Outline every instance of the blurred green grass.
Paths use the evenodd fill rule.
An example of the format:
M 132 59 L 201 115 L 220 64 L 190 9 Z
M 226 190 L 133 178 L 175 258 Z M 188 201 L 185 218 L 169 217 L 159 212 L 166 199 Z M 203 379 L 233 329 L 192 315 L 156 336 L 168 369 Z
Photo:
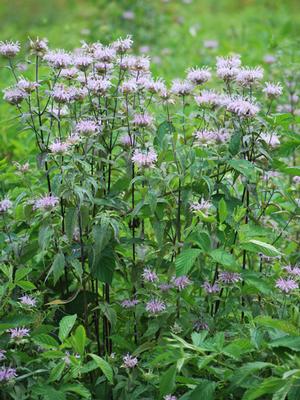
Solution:
M 100 41 L 106 43 L 126 34 L 132 34 L 135 42 L 135 51 L 139 51 L 141 47 L 147 46 L 154 63 L 152 69 L 154 74 L 162 75 L 168 81 L 177 76 L 183 76 L 187 67 L 214 62 L 216 54 L 224 54 L 235 52 L 242 54 L 244 63 L 251 65 L 262 64 L 262 58 L 267 53 L 275 53 L 284 49 L 291 53 L 299 45 L 300 23 L 299 0 L 293 0 L 134 0 L 121 0 L 115 1 L 101 0 L 0 0 L 1 39 L 19 40 L 22 44 L 30 37 L 47 37 L 51 47 L 71 49 L 76 46 L 80 46 L 80 41 Z M 5 153 L 10 158 L 10 153 L 19 158 L 25 158 L 30 141 L 27 134 L 22 134 L 24 141 L 21 146 L 15 132 L 15 122 L 9 120 L 13 115 L 13 109 L 2 102 L 0 102 L 0 135 Z M 0 90 L 8 86 L 13 82 L 5 68 L 0 69 Z M 204 39 L 215 39 L 219 41 L 219 49 L 208 51 L 203 49 Z M 132 19 L 124 19 L 124 12 L 128 12 Z

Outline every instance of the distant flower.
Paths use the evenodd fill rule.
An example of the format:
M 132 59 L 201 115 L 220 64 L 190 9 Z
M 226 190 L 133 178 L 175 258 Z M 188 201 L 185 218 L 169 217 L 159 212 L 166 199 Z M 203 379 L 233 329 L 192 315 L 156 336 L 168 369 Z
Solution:
M 179 96 L 184 96 L 188 95 L 192 92 L 193 88 L 193 86 L 189 81 L 185 80 L 174 79 L 172 83 L 171 90 L 172 93 Z
M 231 272 L 225 271 L 224 272 L 220 272 L 219 277 L 219 281 L 225 284 L 230 284 L 237 283 L 242 280 L 241 275 L 238 273 Z
M 237 97 L 230 101 L 227 105 L 227 110 L 233 113 L 238 115 L 238 116 L 246 118 L 253 117 L 259 112 L 259 107 L 254 103 L 245 99 L 245 98 L 241 97 Z
M 150 47 L 146 45 L 142 46 L 139 47 L 139 51 L 141 54 L 145 54 L 149 53 L 150 49 Z
M 269 99 L 274 99 L 282 95 L 283 89 L 280 83 L 276 83 L 266 82 L 263 91 Z
M 77 144 L 80 142 L 80 136 L 75 132 L 73 133 L 68 136 L 66 140 L 66 144 L 69 146 Z
M 150 269 L 149 268 L 145 268 L 142 275 L 143 279 L 148 282 L 152 282 L 152 283 L 158 280 L 158 277 L 156 273 Z
M 0 349 L 0 361 L 4 361 L 2 360 L 6 359 L 5 352 L 6 354 L 6 350 L 4 350 Z
M 30 167 L 29 163 L 27 162 L 23 164 L 21 164 L 17 162 L 14 163 L 14 164 L 19 173 L 25 173 L 29 171 L 29 167 Z
M 226 105 L 227 102 L 229 101 L 227 97 L 223 94 L 218 93 L 213 90 L 203 90 L 200 95 L 196 96 L 195 95 L 195 100 L 198 106 L 205 106 L 214 107 Z
M 196 139 L 198 144 L 200 145 L 207 144 L 213 144 L 216 139 L 216 133 L 215 131 L 203 130 L 196 130 L 193 135 Z
M 211 294 L 218 293 L 220 290 L 220 288 L 218 284 L 217 283 L 213 284 L 211 284 L 207 281 L 205 281 L 202 286 L 202 287 L 206 292 L 207 294 Z
M 78 74 L 78 70 L 76 68 L 72 67 L 73 68 L 66 68 L 62 69 L 60 73 L 60 77 L 70 80 L 74 79 Z
M 132 138 L 128 135 L 127 134 L 120 137 L 120 143 L 124 146 L 128 146 L 128 147 L 132 146 Z
M 49 210 L 50 210 L 55 207 L 59 204 L 59 198 L 55 196 L 51 195 L 47 195 L 45 196 L 40 198 L 34 201 L 34 209 Z
M 169 283 L 163 283 L 159 284 L 158 288 L 163 292 L 166 292 L 173 288 L 173 285 Z
M 230 81 L 235 79 L 238 74 L 240 70 L 241 63 L 240 56 L 236 55 L 235 56 L 227 57 L 217 57 L 217 76 L 225 81 Z
M 59 69 L 67 68 L 71 63 L 72 65 L 72 59 L 71 55 L 63 50 L 50 50 L 45 54 L 43 58 L 52 68 Z
M 252 68 L 245 67 L 247 68 L 241 68 L 237 74 L 235 79 L 237 83 L 238 84 L 243 87 L 250 87 L 256 84 L 261 80 L 263 79 L 264 70 L 260 67 Z
M 280 173 L 276 171 L 265 171 L 264 174 L 263 179 L 266 181 L 270 180 L 268 179 L 276 178 L 280 176 Z
M 87 135 L 96 133 L 100 131 L 100 127 L 99 122 L 97 122 L 93 120 L 83 120 L 85 119 L 81 120 L 76 124 L 75 129 L 76 132 L 83 135 Z
M 45 55 L 45 54 L 48 50 L 48 40 L 46 39 L 42 39 L 36 38 L 38 39 L 32 40 L 30 38 L 30 42 L 29 45 L 31 53 L 33 54 L 41 57 Z
M 146 311 L 147 311 L 151 314 L 157 314 L 165 310 L 166 307 L 164 302 L 157 299 L 153 299 L 146 303 Z
M 280 141 L 278 137 L 275 133 L 269 133 L 265 132 L 260 135 L 261 139 L 263 139 L 266 143 L 272 147 L 274 147 L 280 144 Z
M 152 148 L 145 150 L 140 150 L 136 149 L 133 154 L 132 158 L 132 162 L 133 162 L 139 167 L 154 167 L 154 165 L 157 160 L 157 155 L 156 153 Z
M 134 125 L 135 125 L 139 127 L 145 127 L 150 126 L 153 121 L 153 117 L 149 114 L 145 113 L 143 114 L 135 114 L 133 120 Z
M 92 63 L 93 61 L 92 57 L 91 57 L 87 55 L 77 55 L 73 57 L 73 62 L 76 68 L 77 68 L 81 71 L 86 71 Z
M 132 37 L 129 35 L 125 38 L 120 38 L 115 41 L 112 45 L 115 50 L 119 53 L 123 53 L 127 51 L 132 47 L 133 43 Z
M 38 83 L 22 78 L 17 82 L 17 86 L 19 89 L 24 91 L 29 94 L 30 93 L 34 91 L 39 85 Z
M 184 275 L 179 277 L 174 277 L 172 278 L 172 282 L 175 288 L 177 288 L 180 292 L 192 283 L 188 277 Z
M 3 213 L 8 211 L 12 206 L 12 202 L 10 200 L 6 198 L 6 199 L 1 200 L 0 203 L 0 213 Z
M 24 337 L 29 336 L 30 329 L 24 328 L 12 328 L 7 330 L 8 333 L 9 331 L 11 338 L 12 339 L 22 339 Z
M 134 79 L 130 79 L 128 80 L 124 80 L 121 85 L 120 88 L 122 93 L 127 94 L 125 95 L 134 93 L 138 91 L 138 87 L 136 82 Z
M 282 268 L 290 275 L 296 276 L 300 276 L 300 268 L 298 267 L 296 267 L 286 266 Z
M 277 60 L 275 56 L 271 54 L 267 54 L 263 57 L 263 61 L 268 64 L 272 64 L 276 62 Z
M 276 282 L 276 283 L 275 287 L 286 293 L 288 293 L 294 290 L 294 289 L 298 289 L 298 285 L 297 282 L 292 279 L 287 279 L 279 278 Z
M 177 397 L 173 395 L 169 394 L 165 396 L 164 395 L 164 400 L 177 400 Z
M 19 87 L 14 87 L 12 88 L 8 88 L 3 91 L 4 94 L 3 99 L 12 105 L 19 105 L 28 95 L 24 90 L 17 88 Z
M 300 184 L 300 176 L 294 176 L 293 178 L 293 182 L 296 184 Z
M 201 211 L 206 214 L 207 214 L 209 210 L 212 206 L 212 203 L 203 199 L 202 198 L 199 204 L 199 202 L 195 202 L 191 204 L 190 209 L 195 212 L 200 211 Z
M 106 94 L 110 88 L 112 84 L 109 80 L 105 78 L 100 77 L 98 78 L 89 78 L 87 81 L 87 88 L 94 94 L 98 96 L 101 96 Z
M 203 43 L 204 48 L 210 49 L 214 49 L 218 48 L 219 44 L 220 43 L 216 40 L 204 40 Z
M 121 302 L 122 307 L 127 309 L 135 307 L 139 302 L 139 301 L 135 299 L 131 300 L 130 299 L 126 299 Z
M 21 304 L 31 307 L 35 307 L 36 305 L 36 299 L 31 297 L 27 295 L 25 295 L 19 298 Z
M 137 366 L 138 362 L 138 361 L 137 357 L 133 357 L 128 352 L 127 355 L 123 357 L 123 367 L 130 369 L 131 369 Z
M 0 382 L 6 381 L 6 382 L 11 380 L 17 377 L 16 370 L 15 368 L 8 367 L 2 366 L 0 369 Z
M 69 143 L 65 142 L 61 142 L 60 140 L 55 140 L 50 146 L 49 144 L 49 148 L 51 152 L 51 153 L 58 154 L 63 154 L 67 152 L 69 148 Z
M 202 67 L 204 68 L 195 68 L 189 69 L 187 75 L 187 79 L 191 81 L 192 83 L 196 85 L 200 85 L 206 82 L 211 79 L 211 74 L 208 68 L 206 67 Z
M 209 330 L 209 327 L 207 323 L 202 320 L 198 320 L 194 322 L 194 329 L 198 332 L 204 330 Z
M 124 11 L 122 15 L 123 19 L 128 20 L 134 20 L 135 16 L 134 12 L 129 10 L 125 11 Z
M 16 56 L 19 52 L 20 50 L 20 46 L 19 42 L 5 41 L 1 41 L 0 44 L 0 54 L 5 57 L 8 58 L 12 58 Z

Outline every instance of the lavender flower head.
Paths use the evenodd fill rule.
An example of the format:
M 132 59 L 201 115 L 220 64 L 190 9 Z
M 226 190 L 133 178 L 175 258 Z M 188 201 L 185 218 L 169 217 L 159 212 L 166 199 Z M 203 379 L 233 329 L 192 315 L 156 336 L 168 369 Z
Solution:
M 169 283 L 162 283 L 158 286 L 159 288 L 162 292 L 166 292 L 173 288 L 173 285 Z
M 22 90 L 28 94 L 34 91 L 39 85 L 38 83 L 37 83 L 23 78 L 18 81 L 17 86 L 20 90 Z
M 134 308 L 139 302 L 138 300 L 134 299 L 133 300 L 129 299 L 126 299 L 122 301 L 121 306 L 126 309 Z
M 12 206 L 12 202 L 8 199 L 7 198 L 0 201 L 0 213 L 4 213 L 8 211 Z
M 240 70 L 241 60 L 240 61 L 240 56 L 236 55 L 229 57 L 217 57 L 217 76 L 223 80 L 226 81 L 230 81 L 236 78 Z
M 165 396 L 164 395 L 164 400 L 177 400 L 177 397 L 173 395 L 169 394 Z
M 51 153 L 56 154 L 63 154 L 67 152 L 69 148 L 69 143 L 65 142 L 61 142 L 60 140 L 56 140 L 49 146 Z
M 8 58 L 12 58 L 16 56 L 19 52 L 20 50 L 20 46 L 19 42 L 5 41 L 1 41 L 0 44 L 0 54 L 5 57 Z
M 279 278 L 276 282 L 275 287 L 279 289 L 283 292 L 288 293 L 296 289 L 298 289 L 298 285 L 296 281 L 292 279 L 287 279 Z
M 63 50 L 58 49 L 60 50 L 50 51 L 49 51 L 44 55 L 43 60 L 47 62 L 49 66 L 56 69 L 60 69 L 67 68 L 71 63 L 72 65 L 72 59 L 71 55 Z
M 126 38 L 120 38 L 115 41 L 112 45 L 112 46 L 116 51 L 117 52 L 122 54 L 129 50 L 130 50 L 131 46 L 132 48 L 133 42 L 132 38 L 129 34 Z
M 157 160 L 157 155 L 154 149 L 149 148 L 149 149 L 143 151 L 141 150 L 136 149 L 133 154 L 132 158 L 132 162 L 133 162 L 139 167 L 148 167 L 152 168 Z
M 187 78 L 191 83 L 196 85 L 200 85 L 210 80 L 211 78 L 211 74 L 208 68 L 206 67 L 202 67 L 204 68 L 195 68 L 189 69 L 187 74 Z
M 241 275 L 238 273 L 226 271 L 222 271 L 224 272 L 220 272 L 219 277 L 219 281 L 225 284 L 232 284 L 237 283 L 242 280 Z
M 29 307 L 35 307 L 36 305 L 36 299 L 31 297 L 27 295 L 24 295 L 19 298 L 21 304 Z
M 25 91 L 17 87 L 11 87 L 13 88 L 8 88 L 3 91 L 4 93 L 3 99 L 12 105 L 19 105 L 28 95 Z
M 133 357 L 128 352 L 127 355 L 123 357 L 123 367 L 130 369 L 137 367 L 138 361 L 137 357 Z
M 196 212 L 200 211 L 204 213 L 207 214 L 212 206 L 212 203 L 203 199 L 202 198 L 199 204 L 199 202 L 195 202 L 191 204 L 190 208 L 192 211 L 198 213 Z
M 122 145 L 126 147 L 131 147 L 132 145 L 132 138 L 128 135 L 126 134 L 120 137 L 120 141 L 121 145 Z
M 146 311 L 147 311 L 151 314 L 157 314 L 165 310 L 166 308 L 166 306 L 164 302 L 158 299 L 153 299 L 146 303 Z
M 193 86 L 190 81 L 184 80 L 174 79 L 176 80 L 173 80 L 171 88 L 171 91 L 174 95 L 183 96 L 189 95 L 192 91 L 193 90 Z
M 177 288 L 180 292 L 192 283 L 188 277 L 184 275 L 179 277 L 174 277 L 172 278 L 172 282 L 175 288 Z
M 293 183 L 296 184 L 300 184 L 300 176 L 294 176 L 293 179 Z
M 203 90 L 200 95 L 194 97 L 197 104 L 198 105 L 202 107 L 204 106 L 214 108 L 218 106 L 222 106 L 227 104 L 228 101 L 226 96 L 217 92 L 213 90 Z
M 6 359 L 5 352 L 6 354 L 6 350 L 4 350 L 0 349 L 0 361 L 4 361 L 2 360 Z
M 278 137 L 275 133 L 271 133 L 265 132 L 266 133 L 262 133 L 260 136 L 269 146 L 274 147 L 280 144 L 280 141 Z
M 205 281 L 202 286 L 202 287 L 206 292 L 207 294 L 211 294 L 218 293 L 220 290 L 220 288 L 218 284 L 217 283 L 211 284 L 207 281 Z
M 135 125 L 139 127 L 146 127 L 151 125 L 153 121 L 153 117 L 149 114 L 146 113 L 142 114 L 136 114 L 133 119 L 134 126 Z
M 227 110 L 239 116 L 240 117 L 246 118 L 253 117 L 259 112 L 259 106 L 254 103 L 249 101 L 242 97 L 237 97 L 231 101 L 227 104 Z
M 16 369 L 14 368 L 2 366 L 0 369 L 0 382 L 4 382 L 3 381 L 7 382 L 13 379 L 17 376 L 16 371 Z
M 243 68 L 239 70 L 235 79 L 238 85 L 242 86 L 243 87 L 250 87 L 256 84 L 261 80 L 263 79 L 264 70 L 260 67 L 257 67 L 253 69 L 247 68 Z
M 12 328 L 7 330 L 10 334 L 11 339 L 17 339 L 15 340 L 22 339 L 24 337 L 29 336 L 30 329 L 24 328 Z
M 149 268 L 145 268 L 143 271 L 143 272 L 142 276 L 145 281 L 153 283 L 154 282 L 158 280 L 158 277 L 156 273 L 150 269 Z
M 76 124 L 75 129 L 76 132 L 83 135 L 87 135 L 94 134 L 100 131 L 100 127 L 99 123 L 98 123 L 93 120 L 87 120 L 81 120 Z
M 296 276 L 300 276 L 300 268 L 298 267 L 286 266 L 282 268 L 290 275 Z
M 263 91 L 268 98 L 270 99 L 274 99 L 279 97 L 282 95 L 283 89 L 280 83 L 276 83 L 266 82 Z
M 51 195 L 47 195 L 45 196 L 40 198 L 34 201 L 34 209 L 46 210 L 50 210 L 57 206 L 59 203 L 59 198 L 55 196 Z

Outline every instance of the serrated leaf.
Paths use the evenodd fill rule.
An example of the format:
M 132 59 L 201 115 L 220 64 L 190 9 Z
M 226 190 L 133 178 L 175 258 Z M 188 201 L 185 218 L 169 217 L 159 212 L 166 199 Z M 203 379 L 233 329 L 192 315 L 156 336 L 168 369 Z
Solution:
M 222 265 L 229 268 L 238 268 L 239 266 L 236 261 L 233 255 L 229 253 L 222 249 L 216 249 L 212 251 L 208 254 L 213 258 L 213 260 Z
M 40 346 L 41 347 L 49 349 L 50 348 L 58 348 L 59 346 L 59 344 L 52 336 L 42 333 L 41 334 L 33 336 L 32 337 L 33 342 Z
M 63 343 L 66 338 L 67 338 L 75 323 L 76 322 L 77 314 L 72 315 L 62 318 L 59 325 L 59 338 Z
M 175 386 L 176 370 L 176 366 L 171 366 L 167 371 L 162 374 L 160 378 L 159 389 L 162 396 L 164 396 L 172 392 Z
M 255 239 L 251 239 L 246 242 L 242 242 L 240 245 L 242 249 L 252 252 L 258 253 L 262 253 L 267 256 L 274 257 L 282 254 L 272 245 Z
M 93 359 L 106 377 L 109 382 L 112 383 L 113 383 L 113 370 L 109 363 L 107 361 L 100 357 L 94 354 L 89 354 Z
M 191 269 L 195 263 L 196 259 L 200 255 L 201 251 L 200 249 L 187 249 L 185 250 L 184 250 L 177 256 L 175 261 L 176 273 L 177 276 L 186 275 Z

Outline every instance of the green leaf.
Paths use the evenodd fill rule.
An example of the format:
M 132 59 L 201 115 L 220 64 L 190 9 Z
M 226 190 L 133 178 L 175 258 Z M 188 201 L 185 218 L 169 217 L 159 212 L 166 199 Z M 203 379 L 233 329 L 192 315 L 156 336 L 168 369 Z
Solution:
M 257 372 L 263 369 L 273 367 L 274 365 L 270 363 L 257 361 L 258 362 L 250 362 L 243 365 L 236 371 L 234 373 L 231 379 L 232 384 L 235 386 L 240 386 L 244 381 L 248 379 L 249 375 L 252 376 Z
M 64 271 L 65 261 L 64 254 L 62 253 L 58 253 L 55 257 L 52 265 L 47 275 L 45 280 L 47 280 L 50 274 L 53 273 L 54 277 L 54 284 L 56 284 L 59 278 L 63 275 Z
M 236 132 L 238 133 L 233 134 L 229 143 L 229 150 L 232 155 L 236 155 L 239 152 L 241 143 L 241 136 L 240 132 Z
M 229 253 L 222 249 L 216 249 L 212 251 L 209 254 L 213 259 L 216 262 L 226 267 L 231 268 L 231 267 L 235 269 L 239 267 L 233 255 Z
M 239 359 L 242 354 L 248 353 L 254 350 L 254 349 L 249 339 L 236 339 L 228 345 L 223 349 L 223 353 L 234 358 Z
M 298 335 L 298 328 L 288 321 L 285 321 L 276 319 L 272 319 L 272 317 L 268 316 L 258 316 L 253 320 L 256 324 L 270 328 L 277 329 L 283 332 L 293 335 Z
M 188 398 L 190 400 L 214 400 L 214 394 L 216 387 L 216 383 L 208 380 L 203 379 L 201 383 L 191 392 Z
M 265 380 L 261 383 L 251 388 L 246 391 L 242 398 L 242 400 L 254 400 L 266 394 L 270 394 L 274 393 L 282 387 L 284 386 L 285 382 L 285 381 L 279 378 L 272 378 L 272 377 Z
M 40 347 L 48 349 L 54 348 L 58 348 L 59 346 L 59 344 L 52 336 L 43 333 L 33 336 L 32 337 L 33 342 L 40 346 Z
M 272 245 L 255 239 L 250 239 L 250 240 L 246 242 L 242 242 L 240 245 L 242 249 L 252 252 L 257 253 L 262 253 L 267 256 L 268 256 L 272 257 L 277 256 L 282 254 Z
M 77 219 L 78 218 L 77 211 L 75 207 L 69 207 L 71 208 L 67 208 L 65 214 L 65 228 L 66 234 L 69 240 L 72 240 L 74 231 L 76 225 Z
M 56 381 L 59 381 L 65 368 L 65 362 L 63 361 L 59 363 L 51 370 L 51 372 L 48 381 L 48 383 Z
M 84 353 L 84 351 L 86 343 L 86 334 L 84 326 L 80 325 L 76 328 L 75 334 L 74 332 L 73 336 L 72 334 L 70 340 L 75 352 L 79 353 L 82 356 Z
M 102 358 L 97 355 L 93 354 L 89 354 L 93 359 L 106 377 L 109 382 L 112 383 L 113 383 L 113 370 L 109 363 Z
M 188 249 L 184 250 L 177 256 L 175 261 L 176 273 L 177 276 L 185 275 L 188 273 L 195 263 L 196 259 L 197 259 L 201 252 L 201 250 L 199 249 Z
M 17 282 L 17 286 L 18 286 L 24 290 L 24 291 L 28 291 L 36 289 L 36 286 L 30 281 L 21 280 Z
M 159 389 L 162 396 L 164 396 L 168 394 L 173 392 L 175 386 L 176 370 L 176 366 L 171 366 L 166 372 L 162 374 L 160 378 Z
M 223 223 L 226 219 L 228 214 L 226 202 L 225 201 L 223 197 L 219 202 L 218 206 L 219 218 L 221 223 Z
M 233 159 L 235 160 L 229 160 L 228 163 L 230 166 L 245 176 L 250 180 L 254 180 L 256 176 L 256 170 L 254 164 L 246 160 L 242 159 L 237 159 L 239 160 Z
M 269 342 L 269 347 L 285 347 L 295 351 L 300 351 L 300 337 L 298 336 L 286 336 L 273 340 L 270 344 Z
M 77 314 L 72 315 L 62 318 L 59 325 L 59 338 L 63 343 L 66 338 L 67 338 L 75 323 L 76 322 Z
M 91 268 L 91 274 L 94 278 L 98 279 L 102 282 L 110 284 L 112 283 L 113 275 L 116 266 L 115 255 L 114 251 L 111 245 L 107 245 L 101 253 L 95 252 L 93 256 Z
M 91 394 L 89 390 L 84 386 L 80 384 L 76 383 L 74 384 L 68 384 L 61 386 L 60 385 L 60 390 L 64 392 L 69 392 L 74 393 L 86 399 L 91 399 Z

